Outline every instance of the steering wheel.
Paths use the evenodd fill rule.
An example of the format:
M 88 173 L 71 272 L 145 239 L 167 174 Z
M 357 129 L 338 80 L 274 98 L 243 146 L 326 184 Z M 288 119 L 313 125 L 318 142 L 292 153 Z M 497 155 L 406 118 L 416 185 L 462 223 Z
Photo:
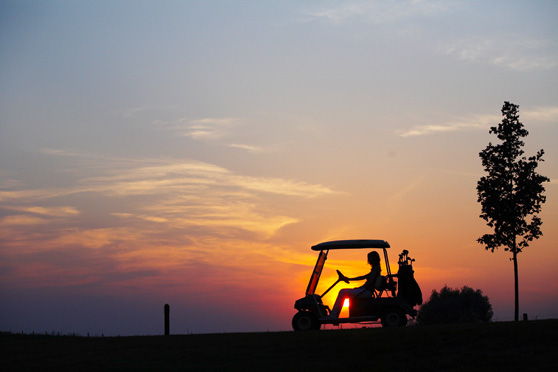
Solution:
M 345 281 L 343 282 L 349 283 L 349 282 L 348 278 L 343 275 L 339 270 L 336 270 L 339 277 L 340 282 L 341 281 Z

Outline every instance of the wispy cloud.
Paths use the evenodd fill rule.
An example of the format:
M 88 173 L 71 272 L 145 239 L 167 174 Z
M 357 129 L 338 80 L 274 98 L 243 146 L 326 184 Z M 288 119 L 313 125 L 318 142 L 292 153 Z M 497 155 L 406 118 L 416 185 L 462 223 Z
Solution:
M 172 131 L 181 136 L 189 138 L 195 141 L 234 148 L 246 151 L 250 153 L 261 153 L 275 151 L 271 148 L 265 148 L 261 146 L 251 145 L 242 143 L 234 142 L 234 138 L 238 137 L 242 127 L 246 127 L 246 123 L 242 119 L 230 117 L 221 117 L 194 119 L 183 117 L 170 121 L 166 121 L 158 120 L 153 123 L 159 128 Z
M 183 135 L 196 140 L 202 140 L 211 141 L 221 139 L 229 135 L 231 131 L 231 129 L 239 124 L 238 119 L 232 118 L 206 118 L 202 119 L 192 120 L 187 123 L 187 128 L 183 133 Z
M 231 184 L 249 190 L 288 196 L 294 196 L 306 198 L 314 198 L 319 196 L 335 194 L 338 193 L 325 186 L 296 181 L 277 178 L 251 177 L 238 176 L 230 179 Z
M 124 170 L 119 169 L 114 175 L 88 178 L 81 181 L 84 191 L 95 191 L 118 195 L 146 195 L 156 193 L 180 192 L 191 193 L 201 188 L 214 187 L 232 187 L 242 190 L 246 190 L 290 196 L 309 197 L 308 198 L 337 193 L 326 186 L 278 178 L 242 176 L 234 173 L 222 167 L 204 162 L 182 161 L 168 159 L 166 160 L 154 160 L 152 165 Z
M 494 36 L 487 38 L 471 37 L 451 42 L 440 48 L 443 53 L 457 58 L 463 60 L 491 64 L 504 67 L 510 70 L 522 71 L 539 70 L 546 70 L 554 68 L 558 65 L 558 53 L 556 53 L 556 42 L 547 40 L 537 39 L 531 39 L 515 35 L 504 35 L 500 36 Z
M 239 149 L 247 151 L 253 153 L 259 153 L 266 152 L 266 149 L 262 148 L 264 147 L 255 146 L 244 144 L 233 143 L 228 145 L 230 147 Z
M 76 208 L 68 206 L 50 207 L 34 206 L 29 207 L 12 207 L 8 209 L 39 215 L 55 217 L 59 217 L 74 216 L 80 213 Z
M 315 19 L 338 24 L 343 22 L 353 17 L 361 15 L 363 14 L 362 4 L 353 3 L 349 4 L 344 4 L 336 7 L 323 9 L 308 13 L 310 14 L 308 15 Z
M 213 118 L 207 118 L 195 119 L 184 117 L 170 121 L 158 120 L 154 122 L 159 128 L 175 131 L 180 135 L 199 141 L 217 141 L 229 136 L 233 133 L 233 129 L 241 125 L 241 119 L 229 117 Z
M 261 233 L 265 235 L 272 235 L 286 225 L 298 222 L 296 218 L 269 212 L 253 204 L 248 204 L 244 202 L 230 202 L 225 204 L 214 196 L 208 196 L 208 200 L 202 202 L 191 200 L 168 201 L 160 204 L 153 204 L 145 207 L 139 214 L 121 214 L 120 217 L 129 220 L 141 220 L 186 231 L 194 229 L 202 228 L 208 231 L 212 231 L 214 235 L 224 235 L 226 231 L 243 230 L 255 233 Z
M 477 115 L 460 119 L 442 124 L 419 125 L 406 130 L 402 130 L 397 132 L 399 136 L 404 137 L 422 136 L 431 134 L 453 132 L 471 129 L 477 129 L 486 128 L 498 122 L 501 117 L 497 115 Z
M 317 20 L 337 24 L 348 22 L 360 21 L 375 24 L 382 24 L 415 17 L 434 16 L 445 12 L 451 7 L 452 3 L 447 1 L 425 0 L 382 1 L 376 0 L 374 1 L 366 1 L 342 2 L 326 8 L 322 8 L 308 13 L 311 20 Z
M 75 208 L 66 206 L 52 207 L 32 206 L 6 205 L 0 207 L 2 209 L 9 211 L 10 215 L 0 218 L 0 223 L 6 226 L 26 226 L 46 224 L 66 218 L 75 217 L 81 213 Z
M 61 196 L 65 196 L 69 194 L 81 191 L 80 189 L 70 188 L 47 188 L 43 189 L 21 189 L 6 191 L 0 191 L 0 202 L 3 202 L 11 200 L 42 200 Z
M 44 224 L 48 222 L 46 219 L 34 216 L 24 215 L 13 215 L 11 216 L 7 216 L 0 219 L 0 224 L 7 226 L 32 226 Z
M 501 121 L 502 117 L 499 115 L 472 115 L 467 117 L 456 119 L 443 124 L 439 124 L 419 125 L 406 130 L 401 130 L 396 133 L 401 137 L 408 137 L 428 135 L 432 134 L 454 132 L 466 130 L 485 129 L 495 125 Z M 520 120 L 523 122 L 558 122 L 558 107 L 540 107 L 520 112 Z
M 554 107 L 538 107 L 525 111 L 520 111 L 520 119 L 526 122 L 530 121 L 537 122 L 542 122 L 553 123 L 558 124 L 558 106 Z
M 297 222 L 298 218 L 278 213 L 262 201 L 265 195 L 308 199 L 338 193 L 327 186 L 280 178 L 248 176 L 237 174 L 225 168 L 209 163 L 171 159 L 142 159 L 141 166 L 135 161 L 126 162 L 118 158 L 116 169 L 105 169 L 105 175 L 83 178 L 74 185 L 65 188 L 0 191 L 0 200 L 6 204 L 2 207 L 17 215 L 6 217 L 5 222 L 10 225 L 29 225 L 49 222 L 48 218 L 73 218 L 81 214 L 87 215 L 92 212 L 65 205 L 47 207 L 42 204 L 55 198 L 64 201 L 68 196 L 87 193 L 104 205 L 106 197 L 118 201 L 129 209 L 119 210 L 107 205 L 105 213 L 123 219 L 135 219 L 182 228 L 189 226 L 232 226 L 254 232 L 260 231 L 271 234 L 287 224 Z M 52 156 L 69 156 L 67 152 L 49 151 Z M 88 164 L 95 163 L 91 157 L 78 157 Z M 106 157 L 100 157 L 98 161 L 105 162 Z

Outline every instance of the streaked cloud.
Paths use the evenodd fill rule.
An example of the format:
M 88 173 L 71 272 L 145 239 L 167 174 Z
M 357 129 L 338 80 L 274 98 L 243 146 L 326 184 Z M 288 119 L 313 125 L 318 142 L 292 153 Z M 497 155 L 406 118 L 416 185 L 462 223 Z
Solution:
M 544 122 L 558 124 L 558 106 L 553 107 L 540 107 L 525 111 L 520 111 L 520 120 L 523 122 L 533 121 L 534 122 Z
M 188 121 L 187 128 L 183 133 L 183 135 L 196 140 L 207 140 L 211 141 L 221 139 L 229 135 L 232 128 L 238 124 L 238 119 L 232 118 L 207 118 Z
M 7 226 L 33 226 L 42 224 L 46 224 L 48 221 L 42 218 L 34 216 L 24 215 L 14 215 L 10 216 L 7 216 L 0 219 L 0 224 Z
M 288 224 L 297 222 L 299 218 L 278 212 L 266 202 L 262 204 L 261 199 L 266 194 L 281 197 L 310 199 L 339 193 L 326 186 L 287 179 L 268 177 L 256 177 L 237 174 L 223 167 L 203 162 L 172 159 L 144 159 L 140 162 L 116 159 L 114 168 L 106 167 L 106 156 L 101 156 L 97 160 L 104 174 L 80 179 L 73 185 L 63 188 L 1 191 L 0 198 L 5 204 L 3 208 L 17 214 L 3 218 L 7 225 L 27 225 L 55 223 L 51 218 L 72 218 L 81 214 L 86 216 L 92 212 L 67 205 L 47 206 L 40 205 L 55 198 L 64 201 L 68 196 L 86 193 L 103 205 L 107 203 L 105 199 L 121 200 L 122 206 L 130 208 L 118 210 L 107 205 L 104 212 L 122 220 L 133 220 L 165 225 L 174 228 L 185 228 L 194 226 L 215 227 L 233 227 L 244 230 L 271 234 Z M 78 155 L 75 167 L 79 168 L 80 160 L 92 167 L 95 163 L 95 156 Z M 68 152 L 50 150 L 49 154 L 55 158 L 72 156 Z M 63 236 L 76 236 L 73 234 L 64 233 Z M 131 200 L 141 198 L 141 202 Z M 99 236 L 99 230 L 93 234 Z M 71 244 L 71 239 L 64 244 Z
M 336 24 L 354 21 L 362 21 L 377 24 L 381 24 L 421 16 L 434 16 L 445 12 L 452 6 L 452 2 L 444 1 L 413 0 L 395 1 L 386 1 L 377 0 L 373 1 L 340 2 L 328 7 L 307 13 L 313 19 Z
M 242 135 L 241 128 L 248 126 L 244 121 L 238 118 L 228 117 L 222 117 L 195 119 L 187 117 L 183 117 L 178 119 L 170 121 L 166 121 L 158 120 L 153 123 L 159 128 L 172 131 L 181 136 L 189 138 L 196 141 L 239 149 L 252 153 L 274 152 L 273 148 L 265 148 L 260 146 L 234 142 L 234 139 Z
M 35 214 L 47 216 L 57 217 L 74 216 L 80 213 L 76 208 L 68 206 L 50 207 L 34 206 L 32 207 L 14 207 L 9 209 Z
M 51 247 L 77 246 L 95 249 L 100 249 L 112 246 L 111 254 L 118 252 L 118 242 L 126 241 L 137 243 L 139 237 L 144 234 L 136 232 L 133 228 L 127 227 L 117 227 L 113 228 L 69 228 L 61 231 L 51 239 L 49 239 Z
M 194 192 L 201 187 L 206 188 L 211 186 L 220 187 L 233 187 L 246 190 L 290 196 L 313 197 L 337 193 L 331 189 L 322 185 L 309 184 L 304 182 L 276 178 L 243 176 L 234 173 L 222 167 L 207 163 L 168 159 L 164 161 L 154 160 L 152 165 L 124 170 L 119 169 L 114 175 L 88 178 L 81 181 L 84 191 L 95 191 L 118 195 L 134 195 L 175 192 Z
M 266 149 L 265 149 L 261 147 L 244 144 L 233 143 L 228 145 L 230 147 L 240 149 L 253 153 L 257 153 L 266 152 Z
M 205 141 L 203 142 L 221 140 L 229 136 L 233 133 L 233 129 L 241 125 L 241 119 L 229 117 L 221 117 L 194 119 L 187 117 L 183 117 L 170 121 L 156 120 L 154 123 L 160 128 L 167 130 L 171 130 L 182 136 L 190 138 L 199 141 Z
M 312 198 L 325 195 L 329 195 L 338 193 L 325 186 L 317 184 L 309 184 L 302 182 L 277 178 L 254 177 L 236 176 L 230 179 L 231 184 L 249 190 L 275 194 L 308 198 Z
M 67 195 L 79 191 L 76 189 L 45 188 L 45 189 L 16 190 L 6 191 L 0 191 L 0 202 L 11 200 L 25 199 L 28 200 L 38 200 L 52 198 L 59 196 Z
M 466 130 L 483 129 L 487 129 L 502 121 L 502 115 L 471 115 L 471 116 L 455 120 L 442 124 L 419 125 L 406 130 L 401 130 L 397 132 L 397 136 L 406 137 L 420 136 L 440 133 L 446 133 Z M 558 107 L 540 107 L 524 111 L 520 111 L 520 119 L 523 123 L 530 122 L 558 122 Z
M 314 12 L 309 13 L 308 15 L 315 19 L 333 23 L 341 23 L 353 17 L 357 16 L 362 15 L 362 4 L 353 3 L 349 4 L 346 4 L 335 7 L 318 10 Z
M 453 121 L 443 124 L 439 124 L 419 125 L 407 130 L 398 131 L 398 135 L 402 137 L 407 137 L 420 136 L 439 133 L 443 133 L 459 131 L 471 129 L 484 129 L 500 121 L 501 117 L 497 115 L 478 115 Z
M 558 66 L 558 54 L 556 51 L 556 41 L 552 40 L 535 39 L 531 39 L 516 35 L 507 35 L 488 37 L 470 37 L 448 43 L 441 48 L 442 53 L 455 57 L 461 60 L 492 64 L 497 66 L 501 66 L 507 69 L 519 71 L 546 70 L 552 69 Z

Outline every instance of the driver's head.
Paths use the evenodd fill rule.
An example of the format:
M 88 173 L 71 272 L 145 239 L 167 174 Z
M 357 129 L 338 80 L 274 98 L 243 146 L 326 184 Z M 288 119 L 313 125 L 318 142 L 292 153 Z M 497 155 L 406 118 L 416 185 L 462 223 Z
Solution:
M 380 257 L 377 251 L 370 251 L 368 255 L 368 263 L 373 266 L 379 265 L 380 263 Z

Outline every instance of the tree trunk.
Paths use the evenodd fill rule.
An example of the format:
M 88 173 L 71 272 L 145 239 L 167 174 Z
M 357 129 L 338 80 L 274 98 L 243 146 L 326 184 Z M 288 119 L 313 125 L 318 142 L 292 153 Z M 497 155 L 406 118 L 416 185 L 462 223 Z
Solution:
M 514 267 L 514 271 L 515 293 L 515 307 L 514 320 L 517 322 L 519 319 L 519 299 L 518 272 L 517 253 L 517 249 L 515 241 L 514 242 L 513 257 Z

